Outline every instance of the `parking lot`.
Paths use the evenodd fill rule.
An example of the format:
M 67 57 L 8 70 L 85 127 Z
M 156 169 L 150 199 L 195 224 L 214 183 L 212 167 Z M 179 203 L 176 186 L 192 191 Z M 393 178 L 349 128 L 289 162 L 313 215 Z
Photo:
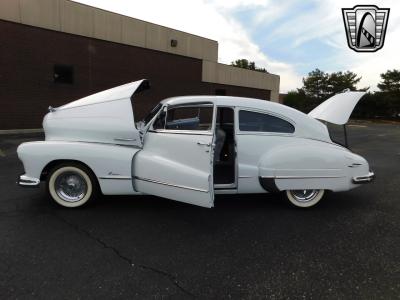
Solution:
M 16 155 L 16 148 L 20 143 L 38 138 L 0 135 L 0 299 L 37 297 L 42 298 L 174 298 L 185 299 L 192 298 L 281 298 L 382 299 L 399 298 L 400 291 L 400 125 L 364 122 L 351 125 L 348 129 L 350 148 L 367 159 L 377 177 L 373 183 L 348 192 L 330 194 L 315 208 L 304 210 L 292 207 L 279 195 L 257 195 L 217 196 L 214 209 L 206 209 L 151 196 L 133 197 L 102 197 L 87 207 L 73 210 L 59 207 L 47 198 L 44 186 L 38 189 L 26 189 L 15 186 L 16 177 L 24 171 Z

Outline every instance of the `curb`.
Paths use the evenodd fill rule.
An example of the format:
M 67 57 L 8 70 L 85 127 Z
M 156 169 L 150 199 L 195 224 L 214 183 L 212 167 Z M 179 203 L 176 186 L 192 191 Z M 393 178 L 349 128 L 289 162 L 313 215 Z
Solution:
M 0 135 L 12 135 L 29 134 L 42 134 L 44 133 L 43 129 L 13 129 L 9 130 L 0 130 Z

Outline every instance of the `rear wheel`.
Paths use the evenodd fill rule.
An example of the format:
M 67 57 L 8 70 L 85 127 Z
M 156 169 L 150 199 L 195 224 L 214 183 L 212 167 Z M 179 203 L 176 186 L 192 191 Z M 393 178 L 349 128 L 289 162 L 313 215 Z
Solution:
M 81 206 L 89 202 L 95 195 L 97 191 L 97 182 L 89 169 L 81 165 L 80 164 L 69 164 L 64 164 L 57 166 L 50 172 L 47 183 L 48 191 L 52 199 L 62 206 L 72 208 Z
M 286 196 L 289 201 L 294 205 L 298 207 L 306 208 L 309 207 L 316 205 L 322 198 L 324 194 L 325 190 L 321 189 L 306 189 L 302 190 L 287 190 L 286 192 Z

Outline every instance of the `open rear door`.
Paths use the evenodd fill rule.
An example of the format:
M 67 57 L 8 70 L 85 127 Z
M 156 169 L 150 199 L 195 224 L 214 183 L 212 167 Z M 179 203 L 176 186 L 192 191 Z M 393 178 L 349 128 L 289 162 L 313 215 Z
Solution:
M 322 103 L 310 112 L 308 115 L 316 119 L 324 120 L 325 121 L 339 125 L 342 125 L 348 122 L 350 116 L 356 105 L 359 101 L 366 93 L 364 92 L 344 92 L 333 96 Z

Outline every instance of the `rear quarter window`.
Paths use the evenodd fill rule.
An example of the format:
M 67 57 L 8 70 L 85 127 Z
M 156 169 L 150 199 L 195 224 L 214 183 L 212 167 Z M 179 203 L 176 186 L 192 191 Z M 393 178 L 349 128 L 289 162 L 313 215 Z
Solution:
M 264 132 L 285 133 L 294 133 L 295 127 L 290 123 L 278 117 L 273 116 L 268 114 L 241 110 L 239 113 L 239 127 L 240 131 Z

